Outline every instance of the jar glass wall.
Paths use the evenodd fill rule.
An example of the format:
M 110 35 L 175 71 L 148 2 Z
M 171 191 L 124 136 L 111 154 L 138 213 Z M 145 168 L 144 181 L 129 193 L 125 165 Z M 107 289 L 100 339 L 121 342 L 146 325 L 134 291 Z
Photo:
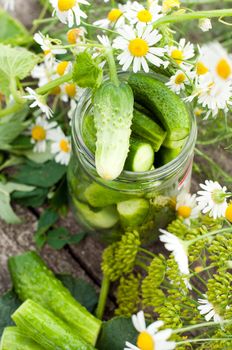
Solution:
M 173 160 L 169 163 L 161 167 L 151 171 L 139 173 L 124 171 L 115 181 L 107 181 L 99 177 L 96 171 L 94 156 L 89 150 L 83 140 L 82 129 L 84 117 L 92 113 L 91 91 L 87 90 L 83 95 L 79 103 L 73 120 L 72 131 L 72 145 L 73 149 L 72 156 L 68 171 L 68 179 L 71 201 L 77 219 L 81 226 L 90 233 L 97 235 L 99 239 L 110 243 L 120 237 L 124 231 L 138 230 L 144 243 L 149 243 L 154 241 L 157 237 L 160 228 L 165 227 L 175 216 L 175 199 L 178 194 L 184 191 L 189 191 L 190 187 L 194 149 L 197 133 L 196 121 L 194 115 L 189 111 L 189 117 L 191 121 L 191 129 L 189 137 L 180 154 Z

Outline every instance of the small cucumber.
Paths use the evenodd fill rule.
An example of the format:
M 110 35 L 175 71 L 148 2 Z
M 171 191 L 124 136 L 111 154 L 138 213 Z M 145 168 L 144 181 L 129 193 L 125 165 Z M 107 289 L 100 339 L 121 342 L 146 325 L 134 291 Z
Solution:
M 153 148 L 152 148 L 151 144 L 142 139 L 138 139 L 131 137 L 130 142 L 130 149 L 125 165 L 125 170 L 137 172 L 142 172 L 149 171 L 151 168 L 154 162 L 154 156 L 155 156 Z
M 140 226 L 145 220 L 149 212 L 149 203 L 146 199 L 140 198 L 138 199 L 133 199 L 118 203 L 117 207 L 118 213 L 119 211 L 120 219 L 121 223 L 124 228 L 130 228 L 128 227 L 134 228 Z
M 82 128 L 82 136 L 85 144 L 90 151 L 94 154 L 96 150 L 96 143 L 97 139 L 96 134 L 97 133 L 96 128 L 94 123 L 94 119 L 93 115 L 86 115 L 84 118 Z
M 159 119 L 167 132 L 166 140 L 176 141 L 181 140 L 185 138 L 189 135 L 190 129 L 190 117 L 187 109 L 184 102 L 172 91 L 162 82 L 153 77 L 153 76 L 141 73 L 134 73 L 130 75 L 128 82 L 133 91 L 136 102 L 140 103 L 156 115 Z
M 170 162 L 177 157 L 180 153 L 182 149 L 183 148 L 170 149 L 163 147 L 161 147 L 161 148 L 157 154 L 157 161 L 159 166 L 162 166 Z
M 105 82 L 96 90 L 93 103 L 94 105 L 94 120 L 97 133 L 97 137 L 95 157 L 96 168 L 99 175 L 106 180 L 114 180 L 120 175 L 123 170 L 124 166 L 129 150 L 129 144 L 131 132 L 131 127 L 133 115 L 134 99 L 133 93 L 130 86 L 126 83 L 120 83 L 118 86 L 111 82 Z
M 73 199 L 74 204 L 77 210 L 88 224 L 92 227 L 96 229 L 108 229 L 112 227 L 118 222 L 119 218 L 117 211 L 115 206 L 108 206 L 97 211 L 93 211 L 87 204 L 82 203 L 75 199 Z
M 96 183 L 92 183 L 92 184 L 88 186 L 84 192 L 84 196 L 90 205 L 91 206 L 96 208 L 109 206 L 128 199 L 128 194 L 125 194 L 117 190 L 110 189 L 101 185 Z
M 8 327 L 6 328 L 5 328 L 1 339 L 0 350 L 45 350 L 44 348 L 31 339 L 26 336 L 16 327 Z
M 160 148 L 166 137 L 167 133 L 154 121 L 148 117 L 144 114 L 136 110 L 134 110 L 134 112 L 132 124 L 132 131 L 137 135 L 148 141 L 152 146 L 155 152 L 157 152 Z
M 188 139 L 188 137 L 183 138 L 185 139 L 177 140 L 171 140 L 165 139 L 163 144 L 166 148 L 173 149 L 173 150 L 183 148 L 183 147 L 187 141 Z
M 63 350 L 92 350 L 95 348 L 82 339 L 79 334 L 64 322 L 58 317 L 40 305 L 29 299 L 18 308 L 12 316 L 13 321 L 14 321 L 19 329 L 25 334 L 43 347 L 47 350 L 52 350 L 56 349 Z M 56 296 L 59 297 L 59 294 Z

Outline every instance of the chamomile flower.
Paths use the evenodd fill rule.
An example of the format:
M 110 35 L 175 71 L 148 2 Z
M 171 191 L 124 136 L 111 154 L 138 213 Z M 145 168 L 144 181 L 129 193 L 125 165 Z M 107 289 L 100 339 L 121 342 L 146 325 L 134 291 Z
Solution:
M 74 99 L 78 101 L 82 95 L 85 90 L 77 86 L 76 84 L 72 83 L 65 83 L 65 84 L 61 86 L 61 100 L 64 102 L 68 102 L 70 98 L 71 100 Z
M 204 32 L 206 32 L 212 29 L 212 24 L 210 19 L 208 18 L 203 18 L 199 20 L 199 24 L 198 25 L 200 29 Z
M 148 25 L 146 28 L 142 28 L 138 25 L 135 29 L 129 26 L 126 26 L 122 29 L 118 30 L 120 36 L 115 39 L 113 43 L 113 47 L 123 51 L 118 57 L 119 63 L 124 71 L 128 69 L 131 64 L 133 64 L 133 71 L 137 72 L 141 70 L 141 66 L 145 72 L 149 72 L 149 67 L 147 61 L 158 67 L 162 65 L 167 65 L 167 62 L 163 61 L 163 57 L 165 52 L 165 48 L 155 47 L 155 43 L 156 44 L 161 40 L 162 36 L 157 30 L 153 30 L 152 26 Z
M 4 7 L 5 10 L 14 11 L 15 7 L 15 0 L 2 0 L 1 2 L 3 3 Z
M 225 218 L 230 222 L 232 223 L 232 202 L 230 202 L 227 207 L 225 214 Z
M 216 311 L 214 307 L 208 300 L 206 295 L 204 295 L 205 299 L 198 299 L 198 303 L 201 304 L 198 306 L 198 310 L 199 310 L 201 315 L 203 315 L 206 321 L 210 321 L 213 317 L 214 322 L 216 323 L 220 323 L 224 320 L 223 319 Z
M 85 5 L 89 5 L 89 2 L 85 0 L 50 0 L 50 2 L 54 9 L 53 14 L 57 14 L 56 15 L 61 22 L 65 24 L 68 24 L 69 27 L 72 27 L 76 22 L 76 25 L 80 25 L 81 19 L 82 18 L 86 19 L 87 17 L 86 13 L 81 10 L 80 5 L 81 4 Z
M 219 81 L 224 83 L 226 81 L 231 80 L 232 76 L 232 56 L 228 54 L 228 53 L 219 42 L 215 42 L 203 45 L 200 49 L 200 56 L 197 62 L 201 62 L 205 66 L 207 67 L 209 71 L 216 80 L 218 79 Z
M 176 209 L 178 216 L 182 217 L 187 224 L 190 224 L 190 220 L 198 217 L 200 211 L 197 205 L 196 197 L 195 193 L 194 195 L 192 195 L 188 193 L 184 192 L 180 194 L 179 194 L 176 199 Z
M 180 6 L 180 0 L 163 0 L 163 10 L 164 12 L 168 12 L 173 9 L 179 8 Z
M 102 19 L 94 22 L 93 24 L 106 29 L 112 27 L 110 28 L 115 28 L 117 29 L 122 27 L 125 25 L 124 6 L 120 4 L 119 3 L 117 8 L 115 8 L 111 9 L 107 15 L 107 18 Z
M 45 62 L 48 63 L 53 64 L 55 60 L 55 55 L 61 55 L 66 53 L 67 51 L 66 49 L 60 48 L 53 44 L 53 39 L 51 39 L 47 34 L 46 36 L 44 35 L 40 32 L 34 34 L 34 40 L 39 44 L 45 55 Z
M 225 214 L 227 207 L 227 198 L 229 195 L 225 186 L 222 187 L 218 182 L 214 182 L 211 180 L 207 180 L 206 179 L 205 184 L 200 184 L 200 186 L 203 190 L 197 192 L 198 196 L 196 199 L 198 203 L 199 208 L 204 214 L 209 213 L 209 215 L 215 219 L 226 216 L 225 215 Z
M 183 71 L 181 70 L 177 70 L 177 71 L 170 79 L 166 84 L 169 88 L 177 94 L 180 94 L 181 91 L 185 89 L 186 85 L 188 85 L 192 82 L 189 80 L 193 77 L 193 73 L 189 71 L 189 73 L 187 70 Z
M 51 137 L 50 137 L 52 141 L 51 146 L 51 153 L 56 155 L 55 156 L 55 161 L 63 165 L 68 165 L 70 159 L 71 153 L 71 147 L 70 138 L 66 136 L 65 135 L 60 127 L 58 127 L 51 135 Z
M 180 239 L 176 236 L 165 230 L 161 229 L 160 228 L 160 232 L 163 234 L 160 237 L 160 241 L 164 243 L 165 248 L 172 253 L 181 273 L 184 275 L 189 275 L 190 271 L 189 272 L 188 253 L 188 247 L 183 240 Z M 184 278 L 184 281 L 187 288 L 190 289 L 192 288 L 187 278 Z
M 124 347 L 124 350 L 169 350 L 175 349 L 176 345 L 175 341 L 168 341 L 172 333 L 172 329 L 167 329 L 160 331 L 157 330 L 163 325 L 163 321 L 157 321 L 147 326 L 145 320 L 144 313 L 145 312 L 141 311 L 136 314 L 132 316 L 132 322 L 135 328 L 139 333 L 137 340 L 136 346 L 130 343 L 131 342 L 126 342 L 126 347 Z
M 76 44 L 84 40 L 85 39 L 85 35 L 87 32 L 85 28 L 81 27 L 80 28 L 76 28 L 70 29 L 67 33 L 67 40 L 69 44 Z
M 201 76 L 197 79 L 195 88 L 192 94 L 185 99 L 186 101 L 191 102 L 197 97 L 199 103 L 203 108 L 207 107 L 209 110 L 205 117 L 206 120 L 211 113 L 213 117 L 216 117 L 220 109 L 225 112 L 229 111 L 228 110 L 228 106 L 231 105 L 232 89 L 232 81 L 226 81 L 223 83 L 216 81 L 210 74 L 206 74 Z
M 167 48 L 168 53 L 169 55 L 178 65 L 183 66 L 187 65 L 188 64 L 186 61 L 194 57 L 195 53 L 194 52 L 194 46 L 190 42 L 186 42 L 186 40 L 185 38 L 181 38 L 177 46 L 171 46 Z
M 33 108 L 38 106 L 45 115 L 49 118 L 53 115 L 53 113 L 49 106 L 45 103 L 45 99 L 44 96 L 38 95 L 34 90 L 29 87 L 27 87 L 26 90 L 28 93 L 28 95 L 22 97 L 25 98 L 25 99 L 33 101 L 30 107 Z
M 55 69 L 57 76 L 62 76 L 70 72 L 72 68 L 72 62 L 68 61 L 62 61 L 58 62 L 55 66 Z
M 38 86 L 40 87 L 46 84 L 51 81 L 50 71 L 45 63 L 41 63 L 41 64 L 35 66 L 32 71 L 31 74 L 32 78 L 37 79 L 38 79 Z
M 125 17 L 129 20 L 130 24 L 134 24 L 138 23 L 143 26 L 154 23 L 156 20 L 163 16 L 162 9 L 162 8 L 156 1 L 152 3 L 149 7 L 150 8 L 146 8 L 141 4 L 135 1 L 131 5 L 129 9 L 125 13 Z
M 45 118 L 41 117 L 37 117 L 34 124 L 33 124 L 30 129 L 31 139 L 31 143 L 35 145 L 34 146 L 33 151 L 39 153 L 44 152 L 46 151 L 47 141 L 50 139 L 52 132 L 57 125 L 57 123 L 55 122 L 51 122 L 49 123 Z

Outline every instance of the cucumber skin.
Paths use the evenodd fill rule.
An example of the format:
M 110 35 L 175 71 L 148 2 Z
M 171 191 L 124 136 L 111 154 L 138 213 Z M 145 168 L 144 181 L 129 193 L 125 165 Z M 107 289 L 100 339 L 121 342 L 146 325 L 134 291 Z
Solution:
M 88 115 L 84 117 L 84 119 L 82 127 L 82 134 L 84 142 L 88 149 L 94 154 L 96 150 L 96 146 L 97 136 L 96 137 L 97 131 L 94 122 L 94 116 L 92 115 Z
M 139 152 L 140 147 L 146 146 L 146 147 L 150 149 L 151 153 L 152 156 L 151 156 L 149 164 L 142 170 L 139 170 L 142 171 L 149 171 L 153 165 L 155 156 L 154 151 L 150 143 L 149 144 L 146 140 L 140 139 L 138 139 L 131 137 L 130 142 L 130 149 L 125 165 L 125 170 L 131 171 L 139 171 L 136 168 L 135 160 L 136 158 L 137 152 Z
M 91 206 L 96 208 L 109 206 L 128 199 L 129 194 L 126 194 L 122 193 L 118 190 L 113 190 L 96 183 L 93 183 L 88 186 L 84 192 L 84 196 L 87 201 L 90 205 Z
M 9 269 L 14 287 L 20 299 L 23 301 L 30 299 L 36 302 L 49 310 L 66 322 L 83 337 L 83 339 L 92 344 L 95 345 L 101 326 L 101 321 L 97 319 L 92 315 L 73 298 L 71 294 L 47 267 L 41 258 L 36 253 L 31 251 L 18 256 L 11 257 L 8 262 Z
M 111 228 L 116 225 L 119 219 L 117 211 L 115 207 L 114 206 L 110 206 L 102 208 L 98 212 L 94 212 L 88 205 L 78 201 L 77 199 L 73 199 L 73 200 L 75 207 L 80 214 L 84 217 L 84 221 L 91 227 L 95 229 L 107 229 Z
M 137 110 L 134 110 L 134 112 L 132 124 L 132 131 L 137 135 L 148 141 L 152 146 L 153 147 L 155 152 L 159 150 L 167 135 L 167 133 L 154 121 L 150 118 L 148 117 L 144 114 Z
M 125 83 L 121 83 L 117 86 L 111 82 L 104 82 L 96 92 L 94 98 L 94 120 L 97 133 L 97 137 L 95 159 L 96 168 L 99 175 L 106 180 L 114 180 L 120 175 L 123 170 L 129 149 L 129 144 L 131 132 L 131 127 L 133 115 L 134 98 L 132 90 L 129 85 Z
M 135 99 L 137 102 L 143 105 L 157 116 L 160 120 L 167 132 L 167 140 L 180 140 L 188 136 L 190 129 L 190 119 L 189 114 L 183 101 L 162 82 L 149 75 L 141 73 L 134 73 L 130 75 L 128 82 L 133 91 Z
M 0 350 L 46 350 L 41 346 L 31 339 L 26 336 L 16 327 L 8 327 L 6 328 L 5 328 L 1 339 Z
M 167 164 L 177 157 L 180 153 L 182 149 L 183 148 L 170 149 L 163 147 L 162 147 L 158 153 L 157 155 L 158 161 L 160 166 Z
M 92 350 L 94 349 L 91 345 L 87 343 L 79 336 L 77 332 L 73 331 L 70 327 L 59 318 L 52 313 L 33 301 L 29 299 L 18 308 L 12 316 L 12 318 L 20 330 L 31 338 L 38 343 L 47 350 L 52 350 L 56 349 L 65 350 Z
M 119 203 L 118 202 L 117 209 L 118 211 L 120 216 L 120 220 L 122 225 L 124 229 L 135 228 L 136 228 L 143 224 L 148 215 L 150 206 L 149 201 L 143 198 L 139 198 L 141 199 L 133 199 Z M 124 209 L 128 206 L 133 206 L 134 204 L 134 208 L 135 208 L 133 213 L 126 213 Z

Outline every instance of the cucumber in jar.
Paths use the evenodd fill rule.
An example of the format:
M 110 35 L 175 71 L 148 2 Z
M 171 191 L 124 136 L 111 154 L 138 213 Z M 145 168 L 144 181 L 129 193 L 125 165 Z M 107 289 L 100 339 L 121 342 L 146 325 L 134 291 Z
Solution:
M 149 201 L 143 198 L 139 198 L 135 199 L 131 199 L 123 202 L 118 203 L 117 208 L 120 217 L 120 221 L 122 225 L 125 229 L 128 228 L 135 228 L 141 225 L 145 220 L 149 212 L 150 204 L 149 206 Z

